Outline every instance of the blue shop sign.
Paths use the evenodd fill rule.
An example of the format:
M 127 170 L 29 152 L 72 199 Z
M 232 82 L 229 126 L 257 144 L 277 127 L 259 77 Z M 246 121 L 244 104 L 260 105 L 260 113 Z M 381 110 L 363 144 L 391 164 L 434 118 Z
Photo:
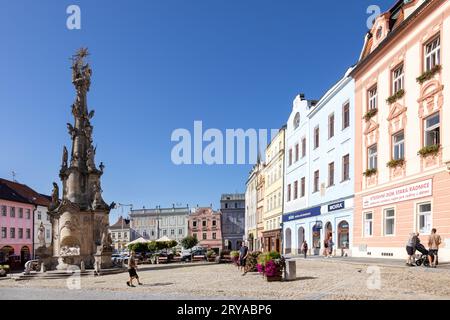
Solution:
M 345 201 L 340 201 L 342 202 L 339 202 L 328 205 L 328 212 L 331 212 L 344 209 L 345 207 Z
M 319 206 L 320 207 L 315 207 L 308 209 L 284 215 L 283 218 L 283 222 L 287 222 L 295 220 L 303 219 L 315 216 L 319 216 L 321 213 L 321 207 Z

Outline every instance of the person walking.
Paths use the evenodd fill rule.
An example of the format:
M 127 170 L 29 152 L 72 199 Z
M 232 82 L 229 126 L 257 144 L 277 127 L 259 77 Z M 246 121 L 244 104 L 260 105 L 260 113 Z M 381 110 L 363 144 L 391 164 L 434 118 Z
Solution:
M 239 268 L 243 270 L 243 276 L 246 272 L 245 271 L 246 260 L 248 256 L 248 248 L 245 243 L 243 243 L 239 251 Z
M 324 241 L 324 249 L 323 253 L 325 258 L 329 257 L 328 256 L 328 236 Z
M 139 277 L 136 272 L 137 266 L 135 258 L 135 253 L 136 252 L 132 251 L 129 258 L 128 263 L 128 270 L 130 279 L 126 282 L 129 287 L 135 287 L 135 285 L 133 285 L 133 279 L 136 279 L 139 285 L 144 285 L 139 281 Z
M 433 228 L 430 235 L 428 241 L 429 251 L 428 260 L 429 258 L 430 267 L 435 268 L 438 264 L 438 253 L 439 247 L 441 243 L 441 239 L 440 235 L 437 234 L 437 229 Z
M 308 245 L 305 239 L 302 244 L 302 248 L 301 249 L 305 259 L 307 258 Z
M 332 258 L 333 254 L 333 249 L 334 243 L 332 239 L 332 235 L 330 234 L 328 241 L 328 257 L 331 258 Z
M 408 257 L 405 265 L 414 266 L 414 254 L 415 254 L 418 237 L 418 235 L 420 234 L 412 232 L 414 233 L 410 233 L 410 235 L 406 245 L 406 249 Z

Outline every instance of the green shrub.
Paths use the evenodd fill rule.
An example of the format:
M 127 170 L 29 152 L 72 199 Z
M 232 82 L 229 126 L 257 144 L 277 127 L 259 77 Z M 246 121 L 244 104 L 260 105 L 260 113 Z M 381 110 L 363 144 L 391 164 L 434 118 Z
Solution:
M 369 177 L 370 177 L 376 174 L 377 173 L 377 169 L 375 168 L 371 169 L 368 169 L 364 172 L 363 173 L 364 176 Z
M 239 251 L 231 251 L 230 254 L 231 257 L 234 258 L 239 257 L 240 254 Z
M 405 160 L 403 159 L 394 159 L 390 160 L 387 164 L 387 167 L 391 168 L 395 168 L 401 166 L 405 163 Z
M 257 272 L 258 257 L 261 255 L 261 252 L 257 251 L 259 252 L 253 252 L 249 253 L 246 263 L 246 271 L 249 272 Z
M 430 155 L 436 156 L 439 153 L 441 146 L 440 144 L 436 144 L 434 145 L 426 146 L 419 150 L 418 153 L 421 157 L 426 157 Z
M 402 89 L 401 89 L 387 99 L 386 102 L 391 105 L 392 104 L 403 97 L 405 93 L 406 92 Z
M 378 113 L 378 109 L 376 108 L 368 110 L 364 116 L 364 118 L 367 122 L 368 121 Z
M 194 247 L 198 244 L 198 239 L 195 237 L 191 236 L 187 236 L 181 240 L 181 244 L 183 247 L 184 248 L 188 250 L 193 248 Z
M 426 81 L 430 79 L 443 68 L 442 67 L 441 65 L 436 65 L 430 70 L 425 72 L 420 76 L 416 78 L 416 79 L 419 84 L 423 84 Z

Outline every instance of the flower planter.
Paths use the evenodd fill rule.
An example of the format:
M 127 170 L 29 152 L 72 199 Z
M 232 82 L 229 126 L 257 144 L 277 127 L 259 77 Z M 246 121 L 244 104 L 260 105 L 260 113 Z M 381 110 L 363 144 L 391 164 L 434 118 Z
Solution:
M 266 280 L 269 282 L 280 281 L 282 281 L 282 272 L 280 272 L 276 275 L 272 276 L 266 276 Z

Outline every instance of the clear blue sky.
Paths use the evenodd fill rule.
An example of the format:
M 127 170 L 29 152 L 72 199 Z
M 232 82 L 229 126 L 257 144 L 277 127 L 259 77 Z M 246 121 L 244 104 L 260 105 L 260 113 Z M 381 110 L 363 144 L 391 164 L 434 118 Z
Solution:
M 70 110 L 74 95 L 71 78 L 69 57 L 81 46 L 88 46 L 91 53 L 90 61 L 93 69 L 93 82 L 89 96 L 89 107 L 96 110 L 94 124 L 94 140 L 98 145 L 96 162 L 103 161 L 106 166 L 103 181 L 104 198 L 108 202 L 133 203 L 135 207 L 170 206 L 174 203 L 218 206 L 221 193 L 244 192 L 249 166 L 174 166 L 169 155 L 174 144 L 170 140 L 171 132 L 178 127 L 192 129 L 194 120 L 202 120 L 205 128 L 278 128 L 284 124 L 289 115 L 294 97 L 302 91 L 309 98 L 318 98 L 357 60 L 366 30 L 367 6 L 375 4 L 386 10 L 395 0 L 302 1 L 298 0 L 158 0 L 126 1 L 0 0 L 0 176 L 10 179 L 12 169 L 18 173 L 17 179 L 43 193 L 51 193 L 52 181 L 58 181 L 62 146 L 70 144 L 65 123 L 73 121 Z M 66 9 L 72 3 L 81 7 L 82 30 L 66 29 Z

